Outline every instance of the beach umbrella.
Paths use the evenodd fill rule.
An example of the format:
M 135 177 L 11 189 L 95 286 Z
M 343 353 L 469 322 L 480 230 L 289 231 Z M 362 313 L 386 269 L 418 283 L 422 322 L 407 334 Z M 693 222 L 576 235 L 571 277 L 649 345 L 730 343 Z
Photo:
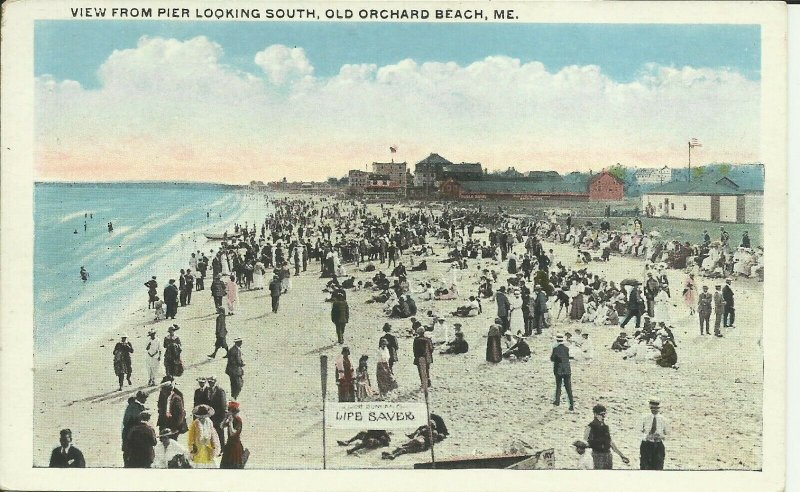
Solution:
M 591 221 L 586 221 L 585 225 L 587 226 L 591 226 L 593 225 Z
M 635 286 L 640 284 L 641 283 L 638 279 L 628 278 L 623 280 L 620 283 L 620 287 L 623 287 L 628 285 Z

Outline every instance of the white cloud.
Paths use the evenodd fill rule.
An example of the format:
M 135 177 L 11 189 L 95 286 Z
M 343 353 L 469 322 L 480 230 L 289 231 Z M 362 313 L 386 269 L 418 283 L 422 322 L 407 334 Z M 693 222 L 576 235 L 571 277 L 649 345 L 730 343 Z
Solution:
M 758 158 L 760 84 L 734 71 L 704 68 L 645 65 L 632 82 L 615 82 L 594 65 L 566 67 L 551 73 L 542 64 L 496 55 L 462 66 L 452 62 L 424 62 L 407 59 L 387 66 L 347 64 L 334 77 L 317 77 L 303 49 L 277 45 L 267 47 L 253 56 L 264 77 L 246 73 L 223 64 L 223 48 L 203 36 L 184 41 L 143 37 L 135 48 L 115 51 L 98 70 L 101 87 L 90 91 L 73 81 L 57 81 L 47 76 L 37 78 L 37 134 L 42 173 L 47 177 L 65 172 L 83 162 L 103 162 L 111 179 L 124 173 L 151 172 L 167 177 L 243 181 L 278 177 L 321 178 L 383 158 L 388 144 L 399 144 L 405 153 L 399 157 L 413 162 L 434 151 L 454 160 L 478 160 L 493 166 L 546 167 L 562 170 L 624 162 L 634 165 L 682 165 L 686 138 L 699 137 L 704 143 L 697 160 L 754 160 Z M 308 163 L 323 165 L 311 170 Z
M 264 72 L 273 84 L 279 85 L 314 74 L 313 73 L 313 68 L 306 56 L 305 51 L 301 48 L 292 48 L 282 45 L 272 45 L 255 55 L 254 61 Z

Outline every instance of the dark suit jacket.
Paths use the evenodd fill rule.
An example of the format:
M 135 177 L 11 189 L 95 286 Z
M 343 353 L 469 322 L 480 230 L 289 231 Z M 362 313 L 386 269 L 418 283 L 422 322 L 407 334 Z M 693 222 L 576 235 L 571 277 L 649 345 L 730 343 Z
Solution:
M 61 447 L 59 446 L 52 450 L 49 466 L 51 468 L 85 468 L 86 466 L 82 452 L 73 446 L 70 447 L 65 457 L 61 451 Z
M 210 388 L 206 388 L 206 399 L 209 405 L 213 408 L 215 413 L 211 418 L 212 421 L 217 422 L 221 422 L 225 417 L 227 402 L 225 391 L 220 386 L 216 386 L 212 395 Z
M 554 374 L 564 376 L 571 375 L 571 369 L 569 359 L 569 348 L 562 344 L 558 344 L 553 350 L 550 358 L 554 365 Z
M 227 355 L 228 355 L 226 369 L 225 371 L 227 375 L 239 376 L 243 375 L 243 368 L 244 364 L 241 357 L 241 351 L 238 346 L 234 345 L 235 346 L 231 347 Z
M 163 292 L 163 298 L 166 303 L 175 302 L 177 301 L 179 293 L 178 287 L 173 284 L 168 284 L 165 288 Z
M 226 322 L 226 318 L 225 314 L 219 314 L 216 319 L 215 334 L 217 338 L 225 338 L 227 335 Z
M 498 309 L 498 317 L 505 317 L 509 315 L 511 306 L 506 294 L 498 291 L 496 294 L 496 298 Z
M 730 286 L 726 285 L 722 288 L 722 294 L 723 298 L 727 305 L 727 307 L 734 307 L 734 294 Z

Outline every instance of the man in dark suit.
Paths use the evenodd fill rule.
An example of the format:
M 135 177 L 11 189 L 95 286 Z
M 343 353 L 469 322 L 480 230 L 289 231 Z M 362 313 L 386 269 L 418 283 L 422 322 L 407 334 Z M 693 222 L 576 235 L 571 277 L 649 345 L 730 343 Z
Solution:
M 340 345 L 344 343 L 343 337 L 346 325 L 349 321 L 349 307 L 347 302 L 341 294 L 337 294 L 334 298 L 331 309 L 331 319 L 336 328 L 337 341 Z
M 635 316 L 636 319 L 636 328 L 640 328 L 641 315 L 642 313 L 640 307 L 640 298 L 638 288 L 638 283 L 631 288 L 631 291 L 628 297 L 627 312 L 627 316 L 619 327 L 624 328 L 628 321 Z
M 734 298 L 734 293 L 731 287 L 732 279 L 727 277 L 726 284 L 722 290 L 724 304 L 723 327 L 733 327 L 735 319 Z
M 556 391 L 553 405 L 560 406 L 561 390 L 562 381 L 567 394 L 569 402 L 569 410 L 574 411 L 574 404 L 571 383 L 571 373 L 569 349 L 564 343 L 564 338 L 561 334 L 556 337 L 557 345 L 553 348 L 550 360 L 554 363 L 554 372 L 556 383 Z
M 72 434 L 70 429 L 62 429 L 60 432 L 60 446 L 52 450 L 49 466 L 51 468 L 85 468 L 86 466 L 83 454 L 80 450 L 72 446 Z
M 510 329 L 510 320 L 511 306 L 507 295 L 505 286 L 501 286 L 496 293 L 497 309 L 497 315 L 501 320 L 501 335 L 503 335 L 506 331 Z
M 276 273 L 268 286 L 270 292 L 272 312 L 277 313 L 279 306 L 279 301 L 281 294 L 281 283 Z
M 226 374 L 229 375 L 231 384 L 231 395 L 234 400 L 238 397 L 243 386 L 243 368 L 245 365 L 242 360 L 241 351 L 242 339 L 237 337 L 234 341 L 234 346 L 229 350 L 226 368 Z
M 548 310 L 547 306 L 548 298 L 547 294 L 545 293 L 540 285 L 536 284 L 534 287 L 534 295 L 533 320 L 533 328 L 535 328 L 537 334 L 541 334 L 542 330 L 545 326 L 545 314 Z
M 219 436 L 221 446 L 224 447 L 225 441 L 224 433 L 222 427 L 222 423 L 225 418 L 228 403 L 225 392 L 221 387 L 217 386 L 216 382 L 216 378 L 212 376 L 207 379 L 208 386 L 206 390 L 206 400 L 208 405 L 214 410 L 214 414 L 210 418 Z

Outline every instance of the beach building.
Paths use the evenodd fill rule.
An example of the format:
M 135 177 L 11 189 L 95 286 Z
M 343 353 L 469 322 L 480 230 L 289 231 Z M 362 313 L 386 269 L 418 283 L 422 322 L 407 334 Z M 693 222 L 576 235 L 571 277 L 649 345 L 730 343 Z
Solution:
M 428 157 L 416 163 L 414 177 L 414 186 L 418 188 L 423 188 L 431 190 L 435 190 L 439 184 L 444 166 L 454 164 L 436 153 L 431 153 Z
M 463 163 L 445 165 L 442 170 L 440 178 L 440 183 L 448 179 L 463 180 L 474 180 L 483 178 L 484 172 L 481 163 L 471 163 L 461 162 Z
M 502 175 L 484 175 L 480 180 L 456 180 L 451 178 L 442 183 L 441 190 L 442 196 L 450 199 L 483 200 L 511 199 L 516 200 L 541 200 L 550 199 L 573 200 L 622 200 L 624 193 L 624 184 L 617 178 L 604 171 L 585 180 L 565 180 L 558 173 L 546 172 L 529 177 L 508 178 Z
M 407 164 L 406 162 L 395 163 L 394 161 L 388 163 L 376 162 L 372 162 L 372 168 L 373 174 L 382 175 L 387 175 L 392 185 L 398 187 L 404 197 L 408 183 Z
M 358 194 L 363 193 L 364 189 L 370 184 L 370 173 L 365 171 L 357 170 L 350 170 L 348 174 L 348 190 L 349 192 Z
M 642 195 L 642 208 L 655 217 L 701 220 L 715 222 L 750 223 L 763 223 L 763 180 L 760 185 L 756 182 L 741 186 L 729 177 L 720 173 L 712 173 L 701 178 L 690 181 L 675 181 L 656 188 Z

